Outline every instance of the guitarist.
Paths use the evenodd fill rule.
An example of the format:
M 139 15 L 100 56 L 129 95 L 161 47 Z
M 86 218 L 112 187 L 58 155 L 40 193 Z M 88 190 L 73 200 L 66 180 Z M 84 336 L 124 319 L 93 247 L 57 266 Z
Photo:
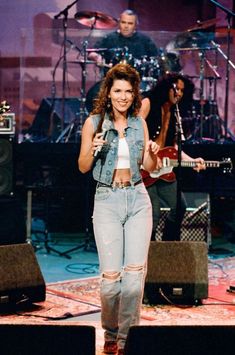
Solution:
M 182 75 L 177 73 L 170 73 L 164 75 L 158 82 L 154 88 L 150 91 L 143 93 L 142 105 L 139 114 L 146 120 L 149 131 L 150 139 L 154 140 L 159 145 L 161 150 L 165 147 L 173 147 L 177 149 L 176 122 L 177 123 L 175 112 L 177 103 L 180 110 L 189 108 L 193 97 L 194 85 L 189 79 Z M 156 179 L 152 179 L 150 183 L 146 185 L 153 207 L 153 227 L 151 240 L 155 240 L 156 229 L 160 219 L 160 201 L 162 200 L 170 209 L 163 231 L 162 240 L 167 241 L 180 240 L 180 229 L 186 208 L 186 202 L 183 194 L 181 191 L 181 208 L 177 215 L 177 183 L 174 172 L 169 180 L 165 175 Z M 201 169 L 205 169 L 205 164 L 202 158 L 193 159 L 182 151 L 181 160 L 193 161 L 197 163 L 194 168 L 198 173 Z M 161 167 L 161 162 L 157 167 Z M 142 179 L 145 181 L 144 174 Z

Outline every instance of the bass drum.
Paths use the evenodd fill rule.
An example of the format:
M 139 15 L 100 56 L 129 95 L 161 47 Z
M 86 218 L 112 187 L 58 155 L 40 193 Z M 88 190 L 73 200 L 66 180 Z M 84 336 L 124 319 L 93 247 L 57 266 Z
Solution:
M 89 113 L 91 112 L 93 108 L 94 100 L 96 97 L 99 91 L 101 84 L 102 81 L 98 81 L 100 82 L 96 82 L 88 91 L 86 95 L 86 103 L 85 105 L 88 112 Z

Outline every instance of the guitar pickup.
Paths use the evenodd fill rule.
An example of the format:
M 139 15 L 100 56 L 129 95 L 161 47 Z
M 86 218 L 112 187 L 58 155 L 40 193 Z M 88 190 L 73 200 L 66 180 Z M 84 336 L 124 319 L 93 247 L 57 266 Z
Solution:
M 172 165 L 171 162 L 170 158 L 168 157 L 163 157 L 162 162 L 163 167 L 170 167 Z

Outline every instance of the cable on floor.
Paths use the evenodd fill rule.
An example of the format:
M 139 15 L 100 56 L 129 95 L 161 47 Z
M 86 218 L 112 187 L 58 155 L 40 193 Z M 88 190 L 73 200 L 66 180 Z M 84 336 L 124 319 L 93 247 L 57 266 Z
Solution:
M 75 264 L 70 264 L 65 267 L 65 269 L 69 272 L 77 274 L 97 274 L 99 271 L 99 264 L 87 263 L 73 263 Z

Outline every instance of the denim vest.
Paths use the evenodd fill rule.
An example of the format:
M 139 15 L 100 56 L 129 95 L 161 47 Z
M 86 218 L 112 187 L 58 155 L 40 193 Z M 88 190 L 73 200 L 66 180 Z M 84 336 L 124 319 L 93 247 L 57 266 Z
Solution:
M 95 180 L 105 184 L 112 184 L 113 175 L 117 162 L 118 145 L 119 141 L 118 131 L 114 127 L 113 121 L 109 117 L 106 113 L 102 127 L 102 129 L 106 132 L 105 139 L 108 143 L 105 145 L 103 147 L 100 154 L 99 153 L 96 160 L 95 158 L 93 169 L 93 176 Z M 142 163 L 143 156 L 144 142 L 144 132 L 142 119 L 139 117 L 128 117 L 127 127 L 124 134 L 129 148 L 130 159 L 131 181 L 134 183 L 141 180 L 140 167 Z M 93 115 L 92 118 L 95 131 L 96 131 L 98 124 L 100 120 L 100 115 Z

